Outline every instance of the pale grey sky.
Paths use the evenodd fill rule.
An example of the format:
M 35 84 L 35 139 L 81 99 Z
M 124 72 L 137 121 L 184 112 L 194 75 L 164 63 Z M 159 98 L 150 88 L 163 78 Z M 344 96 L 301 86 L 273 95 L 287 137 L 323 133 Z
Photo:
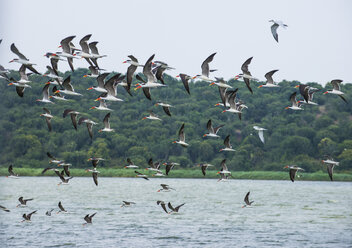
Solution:
M 39 66 L 35 67 L 42 73 L 49 62 L 43 55 L 47 52 L 59 51 L 58 46 L 61 39 L 71 35 L 77 36 L 73 41 L 79 48 L 79 40 L 86 34 L 93 34 L 90 41 L 99 41 L 98 48 L 101 54 L 108 54 L 106 58 L 100 59 L 100 66 L 108 70 L 125 72 L 127 65 L 122 63 L 128 55 L 132 54 L 144 63 L 149 56 L 156 53 L 155 59 L 166 62 L 177 69 L 168 73 L 174 76 L 181 72 L 191 75 L 199 74 L 202 61 L 213 52 L 218 52 L 210 66 L 219 70 L 213 76 L 222 76 L 226 79 L 232 78 L 240 72 L 241 65 L 247 58 L 254 56 L 250 69 L 254 76 L 263 80 L 266 72 L 275 69 L 280 69 L 274 76 L 275 81 L 288 80 L 298 80 L 302 82 L 316 82 L 324 84 L 335 78 L 343 79 L 345 83 L 352 82 L 352 1 L 344 0 L 319 0 L 315 1 L 299 0 L 286 1 L 280 0 L 264 1 L 260 0 L 246 1 L 222 1 L 204 0 L 200 1 L 180 0 L 169 1 L 165 0 L 137 0 L 119 1 L 63 0 L 59 1 L 39 0 L 0 0 L 0 38 L 4 39 L 0 47 L 0 64 L 11 69 L 18 69 L 19 65 L 15 63 L 7 63 L 16 56 L 8 49 L 13 41 L 20 51 Z M 279 29 L 279 44 L 272 38 L 269 19 L 281 20 L 289 26 L 286 30 Z M 87 67 L 85 60 L 74 60 L 75 67 Z M 67 63 L 59 63 L 59 70 L 64 71 L 69 69 Z

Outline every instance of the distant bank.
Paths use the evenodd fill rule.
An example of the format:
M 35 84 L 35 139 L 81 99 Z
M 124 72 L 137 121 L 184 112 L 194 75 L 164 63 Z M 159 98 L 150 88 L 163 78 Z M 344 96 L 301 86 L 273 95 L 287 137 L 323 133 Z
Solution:
M 232 171 L 232 179 L 242 179 L 265 180 L 289 180 L 288 171 Z M 169 175 L 164 177 L 172 178 L 219 178 L 215 170 L 208 170 L 205 177 L 202 174 L 200 169 L 175 169 L 170 172 Z M 100 173 L 98 177 L 135 177 L 134 169 L 108 168 L 99 168 Z M 300 178 L 296 178 L 296 181 L 304 180 L 313 181 L 330 181 L 328 174 L 324 172 L 305 173 L 303 172 L 298 174 Z M 43 169 L 41 168 L 15 168 L 14 172 L 20 176 L 43 176 L 41 173 Z M 352 181 L 352 174 L 342 173 L 334 173 L 334 181 Z M 86 173 L 84 169 L 69 169 L 73 177 L 90 177 L 92 173 Z M 0 176 L 8 176 L 7 168 L 0 168 Z M 138 169 L 136 170 L 147 175 L 151 178 L 154 178 L 151 173 L 143 169 Z M 49 171 L 44 174 L 44 176 L 58 176 L 53 171 Z M 59 166 L 58 169 L 62 169 Z

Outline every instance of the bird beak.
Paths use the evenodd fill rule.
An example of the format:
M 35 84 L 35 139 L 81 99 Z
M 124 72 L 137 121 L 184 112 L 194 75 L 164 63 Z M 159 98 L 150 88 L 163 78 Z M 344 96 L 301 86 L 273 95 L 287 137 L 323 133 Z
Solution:
M 262 86 L 264 85 L 260 85 L 260 86 L 257 87 L 259 88 L 264 87 Z
M 327 91 L 322 94 L 327 94 L 329 92 Z
M 46 85 L 52 83 L 49 81 L 45 83 Z
M 123 61 L 122 63 L 127 63 L 127 61 Z
M 10 63 L 15 62 L 13 61 L 15 60 L 11 60 L 11 61 L 8 62 Z
M 221 104 L 218 103 L 213 106 L 219 106 Z
M 178 141 L 173 141 L 173 143 L 176 143 Z
M 227 111 L 225 110 L 223 111 L 221 112 L 224 113 Z
M 293 88 L 299 88 L 299 85 L 297 85 Z
M 91 87 L 86 90 L 92 90 L 94 88 L 92 87 Z
M 142 88 L 142 86 L 140 85 L 133 90 L 136 90 L 140 88 Z
M 206 137 L 206 134 L 204 134 L 203 137 Z
M 181 76 L 177 75 L 176 78 L 180 77 Z
M 83 75 L 84 78 L 88 77 L 88 75 Z
M 208 85 L 210 86 L 216 84 L 213 82 Z
M 91 107 L 90 110 L 95 109 L 95 107 Z
M 198 76 L 194 76 L 194 77 L 191 78 L 193 79 L 198 78 L 196 77 Z
M 57 91 L 53 92 L 56 94 L 60 92 L 58 89 Z
M 95 101 L 97 101 L 101 100 L 100 96 L 99 98 L 95 99 Z
M 8 84 L 8 86 L 13 85 L 12 81 L 11 83 Z
M 289 109 L 289 107 L 287 107 L 284 109 Z

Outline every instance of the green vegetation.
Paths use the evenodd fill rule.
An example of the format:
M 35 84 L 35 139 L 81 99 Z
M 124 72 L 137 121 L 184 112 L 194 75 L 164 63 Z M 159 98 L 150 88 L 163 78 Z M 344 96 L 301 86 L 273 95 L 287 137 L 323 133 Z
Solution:
M 242 179 L 265 180 L 289 180 L 288 171 L 234 171 L 232 179 Z M 172 170 L 167 178 L 219 178 L 215 170 L 208 170 L 205 177 L 202 174 L 199 168 L 195 169 L 178 169 Z M 100 172 L 99 177 L 135 177 L 134 170 L 117 168 L 100 168 L 99 171 Z M 320 172 L 309 173 L 299 172 L 299 178 L 296 178 L 297 181 L 330 181 L 328 174 L 325 172 Z M 55 173 L 51 171 L 47 172 L 43 175 L 41 173 L 43 169 L 35 168 L 16 168 L 15 172 L 21 176 L 53 176 L 57 177 Z M 352 175 L 344 173 L 334 173 L 334 181 L 352 181 Z M 91 173 L 87 173 L 84 169 L 70 169 L 70 172 L 76 177 L 91 177 Z M 6 176 L 8 173 L 6 168 L 0 168 L 0 176 Z M 142 169 L 138 169 L 139 172 L 149 175 L 152 180 L 153 178 L 152 173 L 149 173 Z
M 103 127 L 102 120 L 107 112 L 88 109 L 99 104 L 94 101 L 100 93 L 85 90 L 96 83 L 96 79 L 82 77 L 87 73 L 87 69 L 77 69 L 70 77 L 76 91 L 84 96 L 67 96 L 71 101 L 44 105 L 36 102 L 47 79 L 40 76 L 31 76 L 32 88 L 26 89 L 23 98 L 18 97 L 13 86 L 7 86 L 7 82 L 1 79 L 0 90 L 0 109 L 1 113 L 0 126 L 0 164 L 3 169 L 13 163 L 15 168 L 43 168 L 48 166 L 47 150 L 57 157 L 73 164 L 73 168 L 89 168 L 91 163 L 86 160 L 93 155 L 107 159 L 102 163 L 104 168 L 122 167 L 129 156 L 133 162 L 143 168 L 147 166 L 147 162 L 150 157 L 155 161 L 171 161 L 181 163 L 180 168 L 193 168 L 197 163 L 206 162 L 214 165 L 218 168 L 222 159 L 227 158 L 227 165 L 234 173 L 235 178 L 239 177 L 248 178 L 257 177 L 262 179 L 269 177 L 280 179 L 279 172 L 266 173 L 261 171 L 283 171 L 283 165 L 295 164 L 305 169 L 306 172 L 320 172 L 306 175 L 326 177 L 326 168 L 320 162 L 324 154 L 329 154 L 341 163 L 334 169 L 339 173 L 352 172 L 352 104 L 345 104 L 338 96 L 321 94 L 327 89 L 333 88 L 329 83 L 324 89 L 320 84 L 312 83 L 308 84 L 322 90 L 314 95 L 314 100 L 320 106 L 304 105 L 304 111 L 284 110 L 290 103 L 288 98 L 292 92 L 297 91 L 294 87 L 298 82 L 283 81 L 277 89 L 256 88 L 260 83 L 252 83 L 254 94 L 250 94 L 243 82 L 231 80 L 228 84 L 239 88 L 238 95 L 249 108 L 243 111 L 241 122 L 236 114 L 222 113 L 223 108 L 215 105 L 220 99 L 217 87 L 201 81 L 190 85 L 191 95 L 187 94 L 180 81 L 165 75 L 165 81 L 168 87 L 151 90 L 153 102 L 146 99 L 141 90 L 132 91 L 133 97 L 129 96 L 122 87 L 118 87 L 118 94 L 125 102 L 110 102 L 111 114 L 111 126 L 117 132 L 111 133 L 98 133 L 98 129 Z M 74 130 L 70 118 L 62 118 L 63 110 L 71 107 L 99 124 L 94 127 L 94 136 L 91 142 L 85 124 L 78 127 L 78 131 Z M 214 126 L 226 124 L 219 132 L 221 138 L 217 139 L 201 137 L 207 132 L 206 123 L 211 118 Z M 185 122 L 185 134 L 190 147 L 184 148 L 172 143 L 177 137 L 178 129 Z M 45 120 L 41 115 L 43 106 L 49 108 L 54 116 L 52 121 L 53 131 L 48 132 Z M 223 145 L 223 140 L 228 133 L 236 152 L 229 153 L 219 152 Z M 158 101 L 168 102 L 175 107 L 171 109 L 172 117 L 167 116 L 160 107 L 153 105 Z M 256 125 L 269 129 L 264 134 L 267 143 L 262 144 L 252 125 Z M 174 171 L 172 176 L 189 177 L 202 177 L 191 170 Z M 141 120 L 150 110 L 159 115 L 164 121 Z M 343 84 L 342 88 L 348 101 L 352 102 L 352 84 Z M 106 169 L 109 176 L 125 176 L 121 170 Z M 18 72 L 12 72 L 12 76 L 18 78 Z M 282 179 L 287 179 L 287 174 L 283 173 Z M 236 171 L 258 171 L 249 173 Z M 71 74 L 67 72 L 63 76 Z

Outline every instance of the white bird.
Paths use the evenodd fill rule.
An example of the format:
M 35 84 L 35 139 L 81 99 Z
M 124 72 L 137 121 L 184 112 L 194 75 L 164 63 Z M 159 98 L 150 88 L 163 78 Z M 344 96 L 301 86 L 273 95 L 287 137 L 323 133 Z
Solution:
M 281 87 L 276 83 L 275 83 L 272 77 L 274 73 L 278 71 L 279 70 L 273 70 L 265 74 L 265 78 L 267 79 L 266 84 L 265 84 L 258 86 L 258 88 L 265 87 L 270 88 L 277 87 Z
M 323 163 L 327 165 L 327 170 L 331 181 L 333 181 L 333 170 L 335 166 L 339 166 L 339 162 L 335 161 L 331 158 L 328 157 L 326 160 L 322 160 L 322 164 Z
M 212 123 L 211 118 L 207 123 L 207 128 L 209 132 L 209 133 L 204 134 L 203 137 L 219 137 L 221 136 L 217 135 L 218 131 L 225 125 L 221 125 L 214 128 L 212 125 Z
M 49 133 L 52 129 L 51 120 L 53 118 L 53 114 L 52 116 L 51 113 L 49 109 L 45 108 L 42 109 L 46 112 L 45 113 L 40 115 L 41 116 L 45 117 L 46 118 L 46 122 L 48 127 Z
M 161 119 L 155 114 L 151 111 L 149 112 L 149 116 L 143 117 L 142 120 L 148 119 L 153 120 L 158 120 L 162 121 L 162 119 Z
M 216 81 L 209 84 L 211 85 L 208 86 L 215 85 L 216 85 L 221 88 L 226 88 L 226 89 L 230 88 L 234 88 L 232 86 L 228 85 L 224 79 L 223 78 L 219 78 L 215 77 Z
M 293 106 L 289 106 L 284 109 L 300 110 L 304 110 L 299 106 L 301 105 L 298 101 L 297 103 L 296 96 L 296 92 L 295 92 L 291 94 L 289 100 L 291 101 L 292 105 Z
M 105 111 L 113 111 L 112 109 L 108 108 L 106 103 L 105 100 L 101 99 L 99 101 L 99 104 L 100 102 L 99 106 L 96 107 L 96 106 L 91 107 L 90 109 L 95 109 Z
M 55 93 L 62 93 L 70 95 L 82 96 L 82 94 L 75 92 L 73 86 L 71 84 L 71 80 L 69 75 L 64 81 L 62 84 L 62 85 L 64 89 L 57 90 Z
M 332 80 L 331 83 L 333 85 L 333 89 L 331 90 L 327 90 L 327 91 L 323 93 L 326 94 L 334 94 L 339 96 L 343 101 L 347 103 L 347 100 L 343 97 L 344 93 L 344 92 L 341 91 L 341 86 L 342 80 L 336 79 L 334 80 Z
M 99 130 L 99 132 L 114 132 L 114 129 L 111 129 L 110 126 L 110 121 L 109 123 L 110 117 L 110 113 L 109 113 L 104 117 L 103 121 L 104 125 L 104 128 Z
M 263 131 L 267 130 L 267 129 L 259 127 L 260 126 L 253 126 L 253 127 L 257 132 L 258 130 L 258 135 L 260 139 L 262 142 L 263 143 L 265 143 L 264 138 L 264 133 Z
M 229 135 L 224 139 L 224 143 L 225 147 L 226 148 L 220 149 L 220 153 L 222 151 L 235 151 L 232 147 L 232 145 L 230 143 L 230 135 Z
M 49 88 L 50 84 L 47 83 L 43 88 L 42 91 L 43 97 L 42 99 L 38 99 L 36 100 L 37 102 L 48 103 L 54 104 L 54 102 L 50 101 L 49 96 Z
M 278 21 L 270 20 L 268 21 L 273 23 L 273 25 L 271 27 L 271 31 L 274 38 L 278 43 L 278 36 L 277 31 L 278 27 L 280 27 L 284 28 L 289 27 L 281 21 Z
M 202 73 L 201 75 L 197 75 L 192 78 L 193 79 L 199 78 L 200 79 L 206 81 L 214 81 L 213 79 L 209 78 L 209 73 L 217 70 L 210 70 L 209 65 L 209 63 L 213 61 L 213 59 L 216 54 L 215 52 L 208 57 L 207 58 L 207 59 L 203 61 L 202 66 L 201 64 Z
M 188 147 L 190 145 L 186 143 L 185 140 L 184 127 L 185 125 L 184 122 L 179 130 L 179 140 L 177 141 L 172 142 L 175 143 L 179 144 L 184 147 Z
M 21 53 L 19 51 L 15 45 L 14 43 L 13 43 L 10 48 L 12 52 L 16 54 L 19 58 L 16 58 L 10 61 L 9 63 L 16 62 L 26 66 L 28 69 L 37 74 L 41 74 L 33 68 L 33 65 L 36 65 L 31 62 Z

